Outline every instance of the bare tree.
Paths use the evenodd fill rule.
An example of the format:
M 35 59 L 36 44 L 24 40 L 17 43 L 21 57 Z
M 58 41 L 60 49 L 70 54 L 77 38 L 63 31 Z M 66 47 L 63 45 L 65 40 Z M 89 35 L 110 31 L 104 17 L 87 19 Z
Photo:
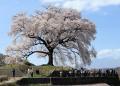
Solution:
M 9 35 L 13 37 L 13 44 L 7 48 L 7 50 L 8 54 L 13 55 L 19 57 L 27 57 L 35 53 L 39 54 L 40 56 L 44 57 L 48 56 L 49 59 L 48 62 L 49 65 L 55 65 L 52 63 L 56 62 L 56 59 L 59 58 L 63 63 L 69 59 L 71 62 L 74 58 L 75 57 L 80 57 L 82 62 L 85 64 L 89 63 L 91 62 L 91 58 L 96 56 L 96 53 L 94 49 L 92 48 L 91 47 L 91 41 L 95 39 L 96 29 L 95 30 L 95 25 L 90 21 L 81 17 L 80 12 L 77 11 L 72 9 L 66 9 L 54 7 L 49 7 L 42 11 L 37 11 L 34 15 L 30 16 L 29 16 L 24 13 L 20 13 L 14 16 L 13 18 L 11 30 L 9 33 Z

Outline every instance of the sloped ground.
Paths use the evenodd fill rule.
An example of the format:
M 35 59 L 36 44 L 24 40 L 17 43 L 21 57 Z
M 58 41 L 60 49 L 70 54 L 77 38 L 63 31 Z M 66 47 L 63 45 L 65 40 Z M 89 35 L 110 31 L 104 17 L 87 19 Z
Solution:
M 34 66 L 34 68 L 33 66 L 34 70 L 39 69 L 40 70 L 40 74 L 46 75 L 44 77 L 48 75 L 50 71 L 52 71 L 56 69 L 59 70 L 64 69 L 62 70 L 66 69 L 67 71 L 67 68 L 58 67 L 48 66 L 36 66 L 38 67 Z M 16 84 L 16 81 L 20 80 L 20 79 L 24 77 L 18 77 L 16 78 L 11 78 L 7 81 L 5 81 L 1 83 L 0 82 L 0 86 L 20 86 Z M 66 85 L 69 86 L 120 86 L 120 85 L 109 85 L 105 83 L 98 83 L 100 84 L 95 84 L 81 85 Z M 32 84 L 26 86 L 52 86 L 49 84 L 33 84 L 31 85 Z M 120 68 L 117 68 L 117 71 L 120 77 Z M 5 68 L 5 67 L 4 66 L 4 68 Z M 8 68 L 9 68 L 9 67 L 8 66 Z M 68 69 L 69 69 L 69 68 L 68 67 Z M 4 73 L 5 73 L 5 72 L 4 71 Z M 38 75 L 38 77 L 39 77 L 39 76 Z M 11 85 L 8 85 L 9 84 Z M 57 84 L 57 86 L 58 86 L 58 85 Z M 65 85 L 64 84 L 64 86 L 65 86 Z
M 21 77 L 25 75 L 27 70 L 28 66 L 24 65 L 2 65 L 4 66 L 0 66 L 0 76 L 3 75 L 5 75 L 9 77 L 12 77 L 12 71 L 14 67 L 15 70 L 15 74 L 17 77 Z
M 4 81 L 0 83 L 0 86 L 4 86 L 6 84 L 14 83 L 19 80 L 23 78 L 24 77 L 14 77 L 16 78 L 11 77 L 11 79 L 10 77 L 8 81 Z
M 13 76 L 12 75 L 12 69 L 15 68 L 16 72 L 16 76 L 19 77 L 23 76 L 27 74 L 27 69 L 29 68 L 33 68 L 34 72 L 34 77 L 45 77 L 49 76 L 50 73 L 55 70 L 68 70 L 71 68 L 64 67 L 60 67 L 47 65 L 39 66 L 34 66 L 20 65 L 3 65 L 5 66 L 0 66 L 0 75 L 7 75 L 9 77 Z M 41 73 L 36 75 L 36 71 L 37 70 Z

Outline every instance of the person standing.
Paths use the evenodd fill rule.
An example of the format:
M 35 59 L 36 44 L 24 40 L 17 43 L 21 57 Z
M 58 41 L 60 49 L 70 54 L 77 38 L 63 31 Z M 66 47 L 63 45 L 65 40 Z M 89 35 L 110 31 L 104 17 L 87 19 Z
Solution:
M 13 68 L 12 71 L 12 76 L 15 77 L 15 68 Z
M 27 73 L 28 77 L 30 77 L 30 68 L 28 68 Z

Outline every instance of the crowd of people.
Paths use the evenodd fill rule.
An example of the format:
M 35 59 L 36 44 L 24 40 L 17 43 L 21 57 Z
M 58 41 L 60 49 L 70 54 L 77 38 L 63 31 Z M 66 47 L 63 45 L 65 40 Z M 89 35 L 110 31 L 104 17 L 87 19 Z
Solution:
M 92 69 L 90 70 L 82 68 L 81 69 L 77 70 L 79 69 L 64 70 L 55 70 L 50 73 L 50 77 L 118 77 L 118 75 L 115 69 Z M 33 68 L 28 68 L 27 73 L 28 77 L 33 77 Z M 15 69 L 13 67 L 12 72 L 12 76 L 15 77 L 16 73 Z M 36 70 L 36 74 L 39 74 L 39 72 L 40 71 Z
M 53 77 L 117 77 L 117 73 L 115 69 L 95 69 L 89 70 L 81 68 L 80 70 L 75 69 L 69 70 L 54 70 L 51 74 L 50 76 Z

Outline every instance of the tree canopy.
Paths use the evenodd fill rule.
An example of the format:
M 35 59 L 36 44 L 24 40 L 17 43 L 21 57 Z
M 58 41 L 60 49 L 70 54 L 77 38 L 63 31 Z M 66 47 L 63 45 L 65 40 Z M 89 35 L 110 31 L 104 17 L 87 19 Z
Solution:
M 25 13 L 19 13 L 14 16 L 13 17 L 11 28 L 9 35 L 12 36 L 13 40 L 13 42 L 7 49 L 7 53 L 10 55 L 18 57 L 28 57 L 33 54 L 35 53 L 39 55 L 41 57 L 45 57 L 47 56 L 49 58 L 48 63 L 50 65 L 54 65 L 54 63 L 58 63 L 57 59 L 61 60 L 62 64 L 63 63 L 67 61 L 71 61 L 75 59 L 76 58 L 80 58 L 80 61 L 84 63 L 84 64 L 88 64 L 91 63 L 91 58 L 96 57 L 96 53 L 94 49 L 91 45 L 91 41 L 95 39 L 96 30 L 95 26 L 96 25 L 87 19 L 83 18 L 82 19 L 81 13 L 73 9 L 69 9 L 54 7 L 49 7 L 42 11 L 38 11 L 33 15 L 30 16 Z

